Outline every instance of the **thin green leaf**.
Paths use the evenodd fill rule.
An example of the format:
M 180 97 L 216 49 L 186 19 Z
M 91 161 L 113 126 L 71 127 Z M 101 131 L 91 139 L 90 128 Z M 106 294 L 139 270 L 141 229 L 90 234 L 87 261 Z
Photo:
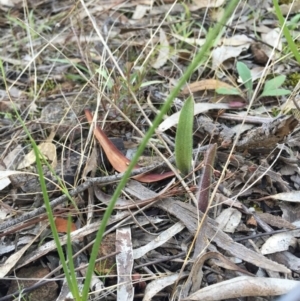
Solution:
M 277 17 L 282 28 L 283 28 L 283 32 L 286 39 L 288 43 L 289 47 L 289 48 L 298 62 L 299 64 L 300 62 L 300 53 L 298 50 L 296 43 L 295 43 L 291 34 L 289 30 L 285 24 L 285 19 L 282 14 L 281 9 L 279 5 L 278 0 L 273 0 L 273 3 Z
M 71 217 L 69 214 L 68 218 L 67 229 L 67 246 L 66 244 L 67 253 L 69 268 L 69 277 L 71 278 L 71 282 L 73 286 L 71 290 L 71 287 L 70 289 L 75 299 L 76 300 L 80 300 L 80 296 L 78 283 L 77 282 L 75 268 L 74 263 L 72 245 L 71 232 L 71 228 L 72 220 L 71 222 Z
M 251 73 L 250 69 L 247 66 L 247 65 L 241 62 L 237 62 L 237 69 L 238 73 L 241 78 L 243 82 L 243 83 L 247 89 L 248 95 L 249 97 L 252 93 L 253 89 L 253 85 Z
M 291 93 L 291 91 L 286 89 L 275 89 L 273 90 L 264 90 L 262 94 L 261 93 L 260 97 L 267 96 L 277 96 L 290 95 Z
M 218 88 L 215 90 L 218 94 L 229 95 L 241 95 L 241 91 L 239 89 L 235 88 L 230 88 L 220 87 L 222 88 Z
M 267 81 L 265 84 L 264 89 L 264 91 L 269 90 L 274 90 L 280 87 L 284 82 L 286 78 L 286 76 L 284 75 L 279 75 L 272 79 Z
M 194 99 L 190 96 L 185 102 L 180 113 L 180 115 L 176 134 L 175 143 L 175 154 L 176 164 L 181 173 L 186 175 L 190 172 L 191 166 L 192 157 L 193 137 L 193 128 L 194 106 Z

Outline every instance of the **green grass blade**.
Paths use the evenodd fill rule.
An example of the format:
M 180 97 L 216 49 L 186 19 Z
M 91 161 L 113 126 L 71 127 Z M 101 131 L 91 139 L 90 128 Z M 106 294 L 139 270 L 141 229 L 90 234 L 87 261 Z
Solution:
M 279 21 L 280 24 L 283 28 L 283 33 L 288 43 L 290 49 L 292 53 L 296 59 L 299 64 L 300 64 L 300 54 L 295 43 L 296 42 L 294 42 L 289 30 L 285 24 L 285 20 L 283 16 L 277 0 L 273 0 L 273 4 L 275 9 L 275 12 Z
M 72 293 L 75 300 L 77 301 L 81 300 L 81 298 L 79 292 L 78 281 L 77 283 L 75 268 L 73 258 L 72 242 L 71 237 L 71 228 L 72 220 L 71 222 L 71 217 L 70 214 L 68 218 L 67 229 L 67 246 L 66 244 L 67 252 L 68 263 L 69 269 L 69 273 L 73 287 L 72 288 Z

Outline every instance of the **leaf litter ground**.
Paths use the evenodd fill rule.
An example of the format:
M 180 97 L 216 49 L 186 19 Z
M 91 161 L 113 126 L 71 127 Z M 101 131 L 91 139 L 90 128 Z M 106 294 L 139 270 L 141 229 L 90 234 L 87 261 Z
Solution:
M 280 28 L 271 1 L 240 1 L 234 16 L 224 29 L 220 42 L 213 48 L 205 66 L 199 67 L 173 104 L 172 108 L 159 127 L 117 203 L 98 254 L 99 260 L 95 266 L 90 299 L 109 300 L 270 300 L 289 291 L 296 285 L 299 272 L 299 163 L 298 153 L 299 133 L 296 104 L 298 64 L 289 57 L 285 39 L 280 36 Z M 0 2 L 1 59 L 4 71 L 1 77 L 1 211 L 0 234 L 1 238 L 0 301 L 29 296 L 30 300 L 64 300 L 69 294 L 49 226 L 30 143 L 15 113 L 16 108 L 48 163 L 43 169 L 62 246 L 66 245 L 67 217 L 72 215 L 71 236 L 78 285 L 83 282 L 93 240 L 113 192 L 142 138 L 170 91 L 205 40 L 207 31 L 218 19 L 225 1 L 162 2 L 150 1 L 96 1 L 92 3 L 66 1 L 38 2 Z M 195 99 L 193 169 L 191 174 L 182 179 L 174 164 L 174 142 L 180 111 L 185 99 L 192 94 Z M 243 62 L 250 71 L 253 88 L 243 80 L 242 72 L 237 73 L 237 62 Z M 293 34 L 297 34 L 295 6 L 291 6 L 291 15 L 286 18 Z M 273 86 L 277 75 L 287 76 L 281 87 Z M 73 202 L 61 193 L 64 186 L 70 191 Z M 100 127 L 89 130 L 95 119 Z M 283 12 L 291 4 L 281 3 Z M 209 203 L 210 209 L 206 215 L 202 213 Z M 283 95 L 283 89 L 291 91 L 291 95 Z

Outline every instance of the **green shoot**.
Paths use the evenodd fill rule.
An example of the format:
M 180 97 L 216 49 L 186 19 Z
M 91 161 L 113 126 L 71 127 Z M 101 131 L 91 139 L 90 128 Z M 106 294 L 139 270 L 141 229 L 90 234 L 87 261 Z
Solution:
M 192 159 L 193 139 L 193 128 L 194 106 L 194 99 L 190 96 L 185 102 L 180 113 L 179 121 L 178 123 L 175 141 L 175 155 L 177 168 L 179 169 L 182 174 L 186 175 L 190 172 Z

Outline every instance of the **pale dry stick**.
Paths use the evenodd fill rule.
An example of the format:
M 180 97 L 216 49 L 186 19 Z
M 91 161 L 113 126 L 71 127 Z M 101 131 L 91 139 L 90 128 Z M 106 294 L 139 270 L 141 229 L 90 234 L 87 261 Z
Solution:
M 283 296 L 282 296 L 276 301 L 299 301 L 300 291 L 300 287 L 299 285 L 293 289 L 288 293 Z
M 100 38 L 101 42 L 108 53 L 111 59 L 115 65 L 118 71 L 124 80 L 126 80 L 126 78 L 122 70 L 112 54 L 106 42 L 105 42 L 101 33 L 99 30 L 94 18 L 87 9 L 83 0 L 80 0 L 83 6 L 93 25 L 95 30 Z M 151 147 L 158 153 L 168 166 L 174 173 L 189 195 L 194 202 L 197 203 L 197 201 L 195 197 L 188 187 L 188 185 L 184 182 L 183 178 L 179 175 L 178 171 L 174 168 L 158 149 L 156 146 L 150 143 Z M 138 107 L 144 116 L 146 120 L 149 120 L 139 103 L 134 93 L 133 93 L 131 89 L 129 89 L 130 93 Z M 144 135 L 142 131 L 140 131 L 135 125 L 133 126 L 139 134 L 143 137 Z M 118 108 L 118 112 L 122 112 L 122 116 L 126 115 Z M 118 107 L 109 100 L 113 105 L 116 109 Z M 129 120 L 130 119 L 126 116 L 125 120 Z M 131 122 L 129 123 L 132 125 L 135 123 Z M 94 114 L 94 118 L 96 118 L 96 114 Z M 151 122 L 149 121 L 150 126 Z

